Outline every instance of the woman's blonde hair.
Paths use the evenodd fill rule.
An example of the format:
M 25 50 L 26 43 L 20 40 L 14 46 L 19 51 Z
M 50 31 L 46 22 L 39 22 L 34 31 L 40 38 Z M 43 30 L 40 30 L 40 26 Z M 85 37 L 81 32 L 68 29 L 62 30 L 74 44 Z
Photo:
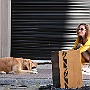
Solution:
M 90 38 L 90 25 L 85 23 L 80 23 L 82 24 L 79 24 L 76 30 L 76 33 L 78 33 L 78 30 L 81 25 L 84 25 L 86 30 L 85 37 L 86 41 L 88 38 L 89 36 Z M 80 43 L 82 41 L 82 37 L 78 37 Z

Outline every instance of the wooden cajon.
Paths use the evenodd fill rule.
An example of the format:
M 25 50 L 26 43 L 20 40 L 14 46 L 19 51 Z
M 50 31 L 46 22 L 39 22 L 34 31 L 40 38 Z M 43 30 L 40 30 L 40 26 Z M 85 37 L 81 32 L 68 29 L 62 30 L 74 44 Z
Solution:
M 82 73 L 81 62 L 81 58 L 80 51 L 78 50 L 69 50 L 67 51 L 52 51 L 51 57 L 52 65 L 52 74 L 53 82 L 53 86 L 57 88 L 77 88 L 82 87 Z

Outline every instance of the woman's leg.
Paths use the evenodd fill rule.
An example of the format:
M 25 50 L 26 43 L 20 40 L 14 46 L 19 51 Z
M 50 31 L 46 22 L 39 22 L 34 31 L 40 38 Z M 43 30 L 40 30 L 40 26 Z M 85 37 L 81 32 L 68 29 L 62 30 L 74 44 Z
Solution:
M 82 53 L 82 57 L 84 58 L 87 63 L 89 63 L 89 64 L 85 70 L 83 69 L 81 69 L 85 72 L 86 72 L 90 73 L 90 52 L 88 51 L 86 51 Z
M 88 51 L 86 51 L 82 53 L 82 57 L 84 58 L 86 62 L 90 63 L 90 51 L 86 50 Z M 82 45 L 81 43 L 77 43 L 79 44 L 76 46 L 77 47 L 73 49 L 75 50 L 79 49 Z
M 82 53 L 82 55 L 85 60 L 85 61 L 89 63 L 90 61 L 90 53 L 87 51 L 86 51 Z

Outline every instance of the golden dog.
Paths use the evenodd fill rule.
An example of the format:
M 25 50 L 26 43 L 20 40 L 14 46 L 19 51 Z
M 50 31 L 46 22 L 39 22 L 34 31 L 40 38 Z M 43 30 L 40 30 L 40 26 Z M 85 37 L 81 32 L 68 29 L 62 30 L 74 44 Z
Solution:
M 3 71 L 7 73 L 36 73 L 38 72 L 33 72 L 32 69 L 33 67 L 37 67 L 37 65 L 34 61 L 33 63 L 30 59 L 16 58 L 10 57 L 6 57 L 4 58 L 0 58 L 0 71 L 2 72 Z

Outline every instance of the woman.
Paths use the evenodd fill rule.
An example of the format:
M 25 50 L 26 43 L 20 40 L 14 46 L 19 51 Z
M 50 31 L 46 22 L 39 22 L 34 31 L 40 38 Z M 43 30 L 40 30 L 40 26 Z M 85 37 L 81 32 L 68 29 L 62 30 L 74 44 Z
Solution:
M 73 50 L 80 50 L 81 55 L 82 57 L 82 61 L 81 59 L 82 63 L 87 62 L 89 63 L 90 61 L 90 26 L 88 24 L 82 23 L 77 27 L 76 31 L 77 33 L 78 38 L 77 36 L 77 38 L 74 45 Z

